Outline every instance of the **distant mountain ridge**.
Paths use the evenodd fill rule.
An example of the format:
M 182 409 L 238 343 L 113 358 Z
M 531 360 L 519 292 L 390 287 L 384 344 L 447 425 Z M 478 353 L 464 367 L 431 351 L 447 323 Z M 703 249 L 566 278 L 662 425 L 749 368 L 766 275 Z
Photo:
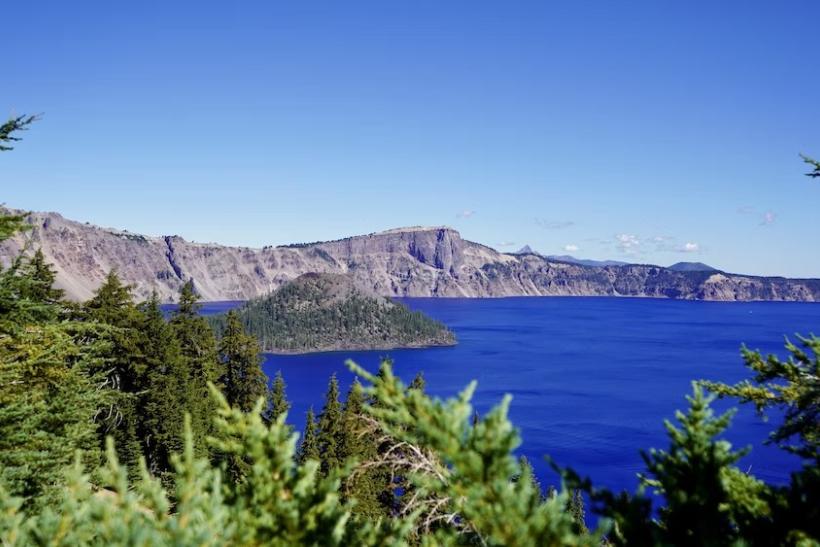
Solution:
M 820 301 L 820 280 L 749 276 L 707 271 L 678 271 L 651 265 L 590 266 L 552 259 L 536 254 L 507 254 L 464 239 L 453 228 L 441 227 L 400 229 L 324 242 L 257 249 L 188 242 L 179 236 L 151 237 L 68 220 L 56 213 L 32 213 L 28 220 L 33 230 L 0 244 L 0 261 L 7 263 L 29 241 L 33 248 L 40 247 L 57 272 L 57 284 L 73 300 L 89 299 L 109 270 L 116 269 L 124 281 L 133 285 L 136 297 L 145 299 L 155 290 L 163 301 L 173 301 L 183 283 L 191 279 L 203 300 L 246 300 L 269 293 L 292 279 L 309 272 L 348 274 L 359 284 L 382 296 L 438 297 L 573 296 L 625 296 L 734 301 L 765 300 Z
M 516 252 L 510 253 L 516 255 L 522 255 L 531 254 L 539 256 L 555 261 L 576 264 L 593 267 L 616 266 L 620 266 L 630 264 L 625 262 L 610 260 L 579 259 L 570 255 L 544 255 L 534 250 L 529 245 L 525 245 Z
M 593 267 L 618 266 L 624 266 L 634 264 L 627 262 L 611 260 L 602 260 L 580 259 L 570 255 L 543 255 L 532 249 L 529 245 L 526 245 L 512 254 L 517 255 L 533 254 L 544 257 L 551 260 Z M 721 271 L 716 268 L 700 262 L 678 262 L 668 267 L 669 270 L 684 272 L 708 271 L 715 272 Z
M 625 262 L 610 260 L 579 259 L 569 255 L 548 255 L 547 258 L 553 260 L 572 263 L 587 266 L 594 267 L 617 266 L 622 266 L 630 264 Z
M 720 271 L 713 267 L 703 263 L 699 262 L 679 262 L 669 266 L 670 270 L 682 272 L 689 271 L 687 272 L 700 271 L 715 272 Z

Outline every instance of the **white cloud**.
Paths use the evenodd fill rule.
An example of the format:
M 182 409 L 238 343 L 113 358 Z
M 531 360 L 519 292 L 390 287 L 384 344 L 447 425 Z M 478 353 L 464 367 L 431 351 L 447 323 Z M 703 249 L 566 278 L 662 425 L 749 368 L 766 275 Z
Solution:
M 771 225 L 775 222 L 776 218 L 776 214 L 771 211 L 766 211 L 762 216 L 761 220 L 760 225 L 765 226 Z
M 640 240 L 636 235 L 623 233 L 615 236 L 616 246 L 621 252 L 628 254 L 635 254 L 639 249 L 641 244 Z
M 504 241 L 498 244 L 501 247 L 510 247 L 515 245 L 515 242 L 509 241 Z
M 551 230 L 558 230 L 567 228 L 571 227 L 575 225 L 575 221 L 553 221 L 542 218 L 536 218 L 535 223 L 539 226 L 544 229 Z
M 744 206 L 737 209 L 738 214 L 749 216 L 760 216 L 759 226 L 768 226 L 775 223 L 777 216 L 773 211 L 767 210 L 762 212 L 754 207 L 750 206 Z
M 579 250 L 579 246 L 572 244 L 568 244 L 563 247 L 564 251 L 569 252 L 575 252 Z
M 475 214 L 475 210 L 464 210 L 462 211 L 455 216 L 458 218 L 462 218 L 466 219 L 471 217 Z
M 700 251 L 700 247 L 698 243 L 691 242 L 687 242 L 679 248 L 679 252 L 690 253 L 695 253 Z

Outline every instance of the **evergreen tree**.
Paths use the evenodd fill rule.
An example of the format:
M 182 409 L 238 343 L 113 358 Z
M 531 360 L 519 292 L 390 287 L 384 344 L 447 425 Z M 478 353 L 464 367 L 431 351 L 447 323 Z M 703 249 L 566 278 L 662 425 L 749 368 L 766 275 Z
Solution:
M 600 542 L 600 532 L 581 537 L 573 531 L 574 520 L 566 510 L 568 494 L 564 491 L 554 499 L 545 501 L 530 481 L 511 480 L 522 471 L 512 452 L 519 444 L 517 432 L 507 418 L 509 396 L 474 427 L 470 426 L 471 407 L 470 399 L 475 387 L 474 382 L 456 398 L 445 401 L 431 399 L 417 390 L 407 388 L 393 375 L 390 366 L 383 366 L 378 375 L 373 375 L 349 362 L 354 372 L 373 383 L 367 390 L 378 404 L 364 406 L 365 412 L 377 420 L 385 435 L 393 439 L 392 447 L 382 454 L 379 462 L 396 474 L 405 476 L 417 493 L 404 502 L 397 516 L 402 519 L 416 519 L 412 537 L 426 544 L 537 545 L 594 545 Z
M 342 414 L 342 433 L 340 458 L 344 461 L 351 461 L 357 464 L 352 473 L 344 482 L 344 493 L 347 498 L 355 499 L 356 503 L 352 510 L 355 515 L 371 519 L 389 516 L 393 495 L 389 476 L 384 469 L 364 466 L 376 460 L 377 450 L 377 441 L 374 428 L 369 422 L 364 410 L 366 403 L 366 397 L 360 383 L 357 378 L 348 391 Z
M 9 119 L 4 123 L 0 125 L 0 151 L 9 151 L 14 149 L 9 144 L 13 142 L 20 141 L 20 137 L 16 136 L 19 132 L 27 130 L 29 125 L 38 119 L 38 116 L 30 115 L 20 115 Z
M 530 462 L 524 455 L 519 458 L 519 465 L 521 470 L 519 475 L 517 478 L 518 481 L 525 481 L 529 482 L 534 490 L 540 493 L 542 499 L 547 499 L 544 495 L 542 487 L 538 479 Z M 554 496 L 555 492 L 554 487 L 550 487 L 550 494 Z
M 15 234 L 26 230 L 30 228 L 25 222 L 27 214 L 12 215 L 0 211 L 0 242 L 10 238 Z
M 140 417 L 139 398 L 137 394 L 144 388 L 145 365 L 140 357 L 139 348 L 141 334 L 139 329 L 144 319 L 132 300 L 131 286 L 123 284 L 116 272 L 112 270 L 90 300 L 83 305 L 82 314 L 85 320 L 100 323 L 110 327 L 105 334 L 111 349 L 108 360 L 108 388 L 118 392 L 117 402 L 105 418 L 103 425 L 105 433 L 113 436 L 117 450 L 133 478 L 137 478 L 139 458 L 142 454 L 138 431 Z
M 742 355 L 746 365 L 754 375 L 752 380 L 744 380 L 734 385 L 712 382 L 701 381 L 702 385 L 719 396 L 737 398 L 741 404 L 752 403 L 760 414 L 775 408 L 784 414 L 783 423 L 772 433 L 771 442 L 815 464 L 820 464 L 820 337 L 813 336 L 808 338 L 798 337 L 802 348 L 787 340 L 786 347 L 790 359 L 783 360 L 774 355 L 764 356 L 743 346 Z
M 0 271 L 0 332 L 10 333 L 22 329 L 28 324 L 50 322 L 56 320 L 65 306 L 50 298 L 43 298 L 49 293 L 45 290 L 42 278 L 34 275 L 34 270 L 31 266 L 31 259 L 21 253 L 13 259 L 7 269 Z
M 369 444 L 371 448 L 373 443 L 368 443 L 365 435 L 367 428 L 363 420 L 364 416 L 363 408 L 365 403 L 365 396 L 360 383 L 357 378 L 351 385 L 344 403 L 341 418 L 341 438 L 339 446 L 339 458 L 344 460 L 352 457 L 361 460 L 363 455 L 368 449 Z
M 190 279 L 182 286 L 177 310 L 169 322 L 179 343 L 184 366 L 189 375 L 185 380 L 186 388 L 184 395 L 186 407 L 191 416 L 191 425 L 195 449 L 200 454 L 207 452 L 206 438 L 213 430 L 212 418 L 216 410 L 208 389 L 208 383 L 218 381 L 218 357 L 216 340 L 213 332 L 206 321 L 197 313 L 200 307 L 193 283 Z
M 107 400 L 97 388 L 100 378 L 87 372 L 97 363 L 103 349 L 98 341 L 81 345 L 76 341 L 87 335 L 82 326 L 57 323 L 30 325 L 16 336 L 0 336 L 0 480 L 12 494 L 23 498 L 25 505 L 45 506 L 59 499 L 65 471 L 80 450 L 86 463 L 95 467 L 99 455 L 96 423 L 94 417 Z
M 286 395 L 286 386 L 281 371 L 277 371 L 271 387 L 268 391 L 267 418 L 270 421 L 274 421 L 284 414 L 288 412 L 291 407 Z
M 426 385 L 426 382 L 422 371 L 418 371 L 408 388 L 409 389 L 415 389 L 423 393 Z
M 57 320 L 62 307 L 58 292 L 52 290 L 53 273 L 39 252 L 31 259 L 19 254 L 7 269 L 0 271 L 0 485 L 4 484 L 9 494 L 20 497 L 22 506 L 26 508 L 47 506 L 57 500 L 64 484 L 64 473 L 77 451 L 82 451 L 85 464 L 96 465 L 99 454 L 95 417 L 100 409 L 110 402 L 106 392 L 96 389 L 103 379 L 92 371 L 102 369 L 102 359 L 108 348 L 90 324 Z M 23 228 L 23 217 L 0 214 L 0 240 L 7 238 Z
M 144 389 L 140 395 L 142 412 L 139 432 L 148 468 L 154 475 L 163 477 L 172 470 L 171 455 L 182 450 L 183 437 L 182 422 L 178 419 L 187 411 L 185 394 L 188 390 L 190 375 L 186 362 L 182 357 L 179 343 L 161 311 L 157 294 L 153 293 L 151 298 L 140 306 L 143 316 L 143 322 L 140 328 L 142 334 L 139 350 L 145 365 Z
M 752 379 L 742 381 L 734 385 L 712 382 L 700 382 L 718 396 L 735 398 L 742 404 L 752 403 L 763 417 L 767 411 L 776 410 L 779 425 L 771 434 L 768 441 L 800 457 L 803 463 L 802 469 L 792 474 L 788 485 L 768 488 L 765 492 L 766 502 L 771 511 L 769 518 L 757 521 L 747 537 L 753 537 L 761 543 L 776 544 L 795 541 L 794 538 L 820 537 L 820 337 L 812 336 L 808 338 L 799 337 L 802 348 L 788 341 L 786 347 L 790 357 L 784 360 L 774 355 L 765 356 L 744 347 L 742 353 L 744 361 L 753 374 Z
M 574 489 L 570 498 L 568 510 L 574 521 L 574 529 L 576 533 L 583 535 L 588 533 L 588 529 L 586 525 L 585 516 L 585 511 L 583 495 L 580 489 Z
M 805 175 L 812 178 L 816 178 L 820 177 L 820 162 L 812 158 L 805 155 L 801 154 L 801 157 L 805 163 L 809 165 L 812 170 L 808 173 Z
M 21 274 L 29 278 L 29 282 L 19 297 L 26 298 L 46 304 L 56 304 L 60 303 L 64 295 L 64 291 L 54 288 L 54 284 L 56 279 L 56 273 L 52 266 L 46 261 L 41 249 L 37 249 L 31 258 L 23 262 Z
M 320 461 L 319 441 L 315 416 L 312 405 L 308 411 L 306 417 L 306 423 L 304 432 L 297 456 L 299 464 L 303 464 L 308 460 Z
M 335 373 L 331 376 L 325 398 L 325 404 L 319 416 L 318 427 L 318 443 L 322 466 L 322 471 L 326 476 L 331 470 L 339 468 L 343 461 L 342 448 L 340 444 L 342 433 L 342 409 L 339 400 L 339 388 Z
M 264 396 L 267 390 L 266 378 L 260 367 L 261 361 L 259 344 L 255 338 L 246 334 L 238 316 L 235 311 L 230 311 L 227 316 L 226 326 L 219 345 L 219 358 L 223 373 L 220 381 L 226 398 L 229 404 L 245 412 L 249 412 L 255 405 L 258 399 Z

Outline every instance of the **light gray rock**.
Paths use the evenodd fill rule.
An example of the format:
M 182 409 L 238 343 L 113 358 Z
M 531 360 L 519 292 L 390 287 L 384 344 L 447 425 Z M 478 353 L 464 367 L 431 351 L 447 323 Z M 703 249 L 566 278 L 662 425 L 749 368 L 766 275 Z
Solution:
M 513 255 L 500 253 L 489 247 L 462 239 L 458 232 L 448 227 L 415 227 L 346 238 L 335 241 L 256 249 L 189 242 L 177 236 L 151 237 L 70 221 L 55 213 L 34 213 L 28 218 L 33 230 L 0 244 L 0 260 L 7 264 L 28 240 L 31 249 L 40 247 L 57 270 L 57 284 L 71 299 L 84 300 L 91 296 L 109 270 L 116 269 L 125 282 L 133 285 L 136 298 L 145 299 L 155 290 L 163 301 L 173 301 L 184 281 L 192 279 L 203 300 L 244 300 L 268 293 L 305 272 L 352 274 L 358 283 L 384 296 L 469 297 L 600 295 L 739 301 L 761 300 L 820 301 L 820 280 L 758 277 L 714 272 L 681 272 L 650 265 L 601 266 L 595 267 L 556 261 L 534 254 Z

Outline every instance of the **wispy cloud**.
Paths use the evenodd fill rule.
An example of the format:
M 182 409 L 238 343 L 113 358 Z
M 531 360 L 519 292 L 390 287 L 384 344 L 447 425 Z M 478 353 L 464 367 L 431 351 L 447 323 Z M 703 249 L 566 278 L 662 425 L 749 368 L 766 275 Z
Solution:
M 621 252 L 627 254 L 636 254 L 640 249 L 641 241 L 636 235 L 632 234 L 623 233 L 615 235 L 616 248 Z
M 657 235 L 653 237 L 652 236 L 651 241 L 654 245 L 655 252 L 667 252 L 676 250 L 675 245 L 676 238 L 671 236 L 661 235 Z
M 542 218 L 536 218 L 535 223 L 539 226 L 544 229 L 551 230 L 558 230 L 565 229 L 571 227 L 575 225 L 575 221 L 558 221 L 550 220 Z
M 465 209 L 457 214 L 456 217 L 458 218 L 467 219 L 472 217 L 476 212 L 472 210 Z
M 503 241 L 498 244 L 498 246 L 503 247 L 510 247 L 515 245 L 515 242 L 511 241 Z
M 776 214 L 771 211 L 766 211 L 762 216 L 761 220 L 759 224 L 762 226 L 768 226 L 774 223 L 776 219 Z
M 752 206 L 742 206 L 737 209 L 738 214 L 746 216 L 755 216 L 759 218 L 758 226 L 769 226 L 775 223 L 777 216 L 772 210 L 761 211 Z
M 696 253 L 700 251 L 700 244 L 693 242 L 687 242 L 677 249 L 679 252 L 688 253 Z
M 576 252 L 580 249 L 577 245 L 573 244 L 568 244 L 563 247 L 564 251 L 569 252 Z

